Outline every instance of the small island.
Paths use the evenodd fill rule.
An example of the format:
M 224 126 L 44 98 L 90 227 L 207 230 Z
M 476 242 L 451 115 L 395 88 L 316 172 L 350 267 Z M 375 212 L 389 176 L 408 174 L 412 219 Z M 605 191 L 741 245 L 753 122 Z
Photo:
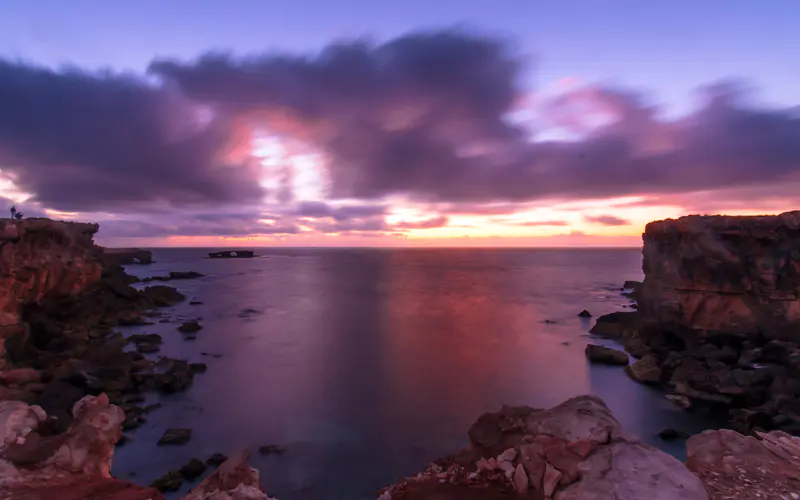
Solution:
M 210 258 L 254 258 L 254 251 L 250 250 L 236 250 L 234 251 L 226 251 L 210 252 L 209 255 Z

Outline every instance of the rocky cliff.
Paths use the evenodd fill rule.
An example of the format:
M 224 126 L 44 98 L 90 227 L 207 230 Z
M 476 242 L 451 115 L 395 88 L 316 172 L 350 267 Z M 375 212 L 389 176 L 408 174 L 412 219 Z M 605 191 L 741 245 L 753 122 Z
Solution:
M 599 318 L 591 333 L 613 336 L 621 340 L 629 353 L 640 359 L 627 368 L 631 377 L 641 382 L 661 385 L 673 394 L 668 396 L 682 406 L 710 406 L 728 409 L 735 429 L 745 432 L 776 429 L 800 435 L 800 210 L 773 216 L 739 217 L 717 216 L 692 216 L 649 223 L 644 234 L 643 265 L 645 280 L 637 290 L 638 312 L 610 314 Z
M 800 210 L 775 216 L 738 217 L 728 216 L 691 216 L 648 223 L 644 232 L 643 263 L 645 278 L 639 297 L 639 310 L 651 320 L 663 325 L 689 329 L 696 335 L 720 333 L 750 336 L 761 335 L 770 339 L 800 341 Z
M 74 296 L 99 280 L 102 272 L 102 265 L 97 248 L 93 242 L 93 236 L 98 230 L 98 224 L 58 222 L 47 219 L 27 219 L 23 220 L 1 219 L 0 224 L 0 343 L 19 324 L 21 305 L 28 303 L 36 303 L 47 297 Z

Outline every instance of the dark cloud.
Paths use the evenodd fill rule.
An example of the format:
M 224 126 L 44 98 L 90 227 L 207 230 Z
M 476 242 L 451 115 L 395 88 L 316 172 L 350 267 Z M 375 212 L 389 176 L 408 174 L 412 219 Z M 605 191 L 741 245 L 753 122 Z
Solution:
M 587 216 L 583 218 L 590 223 L 601 225 L 608 226 L 619 226 L 628 225 L 632 222 L 626 219 L 610 215 L 600 215 L 596 216 Z
M 551 197 L 602 197 L 643 193 L 676 192 L 776 181 L 800 170 L 800 119 L 795 109 L 761 109 L 749 103 L 740 85 L 726 82 L 702 89 L 700 109 L 686 118 L 671 121 L 661 118 L 660 110 L 639 92 L 613 87 L 587 87 L 559 96 L 541 108 L 542 122 L 579 134 L 579 140 L 530 143 L 528 133 L 506 119 L 514 108 L 519 62 L 501 41 L 455 32 L 410 35 L 382 45 L 358 43 L 331 46 L 317 58 L 275 57 L 240 59 L 223 55 L 208 55 L 190 64 L 164 60 L 153 64 L 151 70 L 175 83 L 189 95 L 227 109 L 286 108 L 311 127 L 307 138 L 329 154 L 334 195 L 367 199 L 400 192 L 421 201 L 520 201 Z
M 179 94 L 150 86 L 136 76 L 89 73 L 74 69 L 59 71 L 0 60 L 0 168 L 14 177 L 19 188 L 35 194 L 35 199 L 53 208 L 70 211 L 108 210 L 160 202 L 167 199 L 172 206 L 257 200 L 263 195 L 257 181 L 255 166 L 249 160 L 228 161 L 225 154 L 233 139 L 231 124 L 220 117 L 201 127 L 194 115 L 196 109 Z
M 386 205 L 353 205 L 333 206 L 325 202 L 309 201 L 305 201 L 299 203 L 294 215 L 301 217 L 317 218 L 330 217 L 339 221 L 343 221 L 356 218 L 361 218 L 377 216 L 381 216 L 385 214 L 387 209 Z
M 621 88 L 588 86 L 562 95 L 537 109 L 540 122 L 572 133 L 570 140 L 529 140 L 534 133 L 508 119 L 520 101 L 519 75 L 524 64 L 506 41 L 460 30 L 412 33 L 384 43 L 359 41 L 330 44 L 314 56 L 273 54 L 242 58 L 226 54 L 206 54 L 194 61 L 153 60 L 149 77 L 45 69 L 22 63 L 0 62 L 0 168 L 45 206 L 68 211 L 127 211 L 161 207 L 214 207 L 232 202 L 257 203 L 265 194 L 259 186 L 260 165 L 248 157 L 251 128 L 257 126 L 303 141 L 328 156 L 329 198 L 361 200 L 363 204 L 337 208 L 323 203 L 301 203 L 292 217 L 333 218 L 332 225 L 353 221 L 378 227 L 384 212 L 378 200 L 385 195 L 401 195 L 413 201 L 479 209 L 480 213 L 511 212 L 515 204 L 545 199 L 598 198 L 634 194 L 666 194 L 780 182 L 800 174 L 800 117 L 795 109 L 769 109 L 755 105 L 740 85 L 728 81 L 701 89 L 699 109 L 684 118 L 667 120 L 645 95 Z M 294 207 L 287 171 L 275 197 L 283 205 Z

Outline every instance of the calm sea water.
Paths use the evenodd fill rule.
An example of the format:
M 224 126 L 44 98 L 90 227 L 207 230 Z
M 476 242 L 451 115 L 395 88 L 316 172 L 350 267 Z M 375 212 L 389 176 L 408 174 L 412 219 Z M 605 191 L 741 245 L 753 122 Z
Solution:
M 167 249 L 153 251 L 157 264 L 128 268 L 140 277 L 194 269 L 207 275 L 202 279 L 169 283 L 204 305 L 181 305 L 164 311 L 174 322 L 127 329 L 161 334 L 164 338 L 163 354 L 209 364 L 188 392 L 159 399 L 164 403 L 115 455 L 114 474 L 144 484 L 191 459 L 253 446 L 253 465 L 260 469 L 266 489 L 281 500 L 373 500 L 378 489 L 420 469 L 431 459 L 456 451 L 467 444 L 467 430 L 482 412 L 497 410 L 504 404 L 550 407 L 579 394 L 593 393 L 603 398 L 626 428 L 652 444 L 681 457 L 683 444 L 664 444 L 656 434 L 667 426 L 696 433 L 709 423 L 675 408 L 657 391 L 630 381 L 621 368 L 588 365 L 583 352 L 592 322 L 575 316 L 584 308 L 596 316 L 625 308 L 629 302 L 618 291 L 624 280 L 641 280 L 641 252 L 637 249 L 522 250 L 490 249 L 262 249 L 257 258 L 209 260 L 204 249 Z M 193 439 L 185 446 L 159 447 L 154 444 L 167 427 L 192 427 Z M 175 328 L 180 321 L 198 318 L 204 327 L 193 341 L 185 341 Z M 284 456 L 259 456 L 255 449 L 264 444 L 280 444 L 289 448 Z M 222 354 L 220 358 L 204 356 L 200 352 Z

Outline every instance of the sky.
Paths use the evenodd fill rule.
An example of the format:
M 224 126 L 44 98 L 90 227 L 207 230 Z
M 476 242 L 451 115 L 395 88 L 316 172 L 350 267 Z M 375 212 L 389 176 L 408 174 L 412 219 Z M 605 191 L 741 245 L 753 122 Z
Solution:
M 100 222 L 99 243 L 111 246 L 638 246 L 647 221 L 697 213 L 758 214 L 798 209 L 800 177 L 800 96 L 797 92 L 800 2 L 564 0 L 407 0 L 403 2 L 278 0 L 195 1 L 4 0 L 0 26 L 0 211 L 14 205 L 28 216 Z

